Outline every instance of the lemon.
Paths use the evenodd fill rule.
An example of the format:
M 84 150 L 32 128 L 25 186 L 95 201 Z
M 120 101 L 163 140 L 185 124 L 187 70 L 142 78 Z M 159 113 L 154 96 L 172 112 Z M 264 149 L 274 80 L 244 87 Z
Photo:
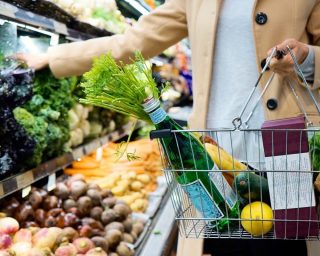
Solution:
M 243 209 L 241 213 L 241 223 L 243 228 L 249 233 L 254 236 L 260 236 L 267 233 L 272 229 L 273 223 L 272 218 L 273 220 L 273 212 L 271 208 L 268 204 L 261 202 L 253 202 L 253 203 L 246 205 Z

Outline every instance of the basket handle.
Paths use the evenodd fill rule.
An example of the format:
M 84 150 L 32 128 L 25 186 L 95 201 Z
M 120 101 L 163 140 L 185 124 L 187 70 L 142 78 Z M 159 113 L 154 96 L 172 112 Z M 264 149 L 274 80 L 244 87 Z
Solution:
M 263 75 L 267 69 L 273 57 L 275 57 L 277 52 L 277 48 L 275 46 L 272 50 L 271 54 L 267 57 L 266 62 L 260 73 L 258 78 L 246 101 L 238 117 L 237 117 L 232 120 L 232 124 L 233 124 L 235 129 L 238 130 L 242 125 L 242 117 L 248 105 L 251 100 L 256 89 Z M 254 106 L 252 111 L 249 116 L 251 116 L 245 121 L 248 122 L 257 106 L 259 102 L 257 102 Z M 272 74 L 270 78 L 272 77 L 273 79 L 274 74 Z M 262 94 L 260 98 L 259 96 L 259 99 L 264 95 Z M 266 92 L 265 91 L 264 89 L 262 93 Z M 269 78 L 270 82 L 269 84 L 270 84 L 272 79 L 270 80 Z
M 304 84 L 307 89 L 308 92 L 312 100 L 316 107 L 319 114 L 320 116 L 320 107 L 313 94 L 310 88 L 311 88 L 306 79 L 300 67 L 296 58 L 296 57 L 290 47 L 287 44 L 287 48 L 289 52 L 294 63 L 295 67 L 303 81 Z
M 240 113 L 240 115 L 232 120 L 232 125 L 233 123 L 235 130 L 239 130 L 243 123 L 245 126 L 245 128 L 248 128 L 248 123 L 251 118 L 261 99 L 264 94 L 270 85 L 274 77 L 275 73 L 276 72 L 272 72 L 263 90 L 257 100 L 248 116 L 245 121 L 242 121 L 242 117 L 248 105 L 251 100 L 254 93 L 263 75 L 271 61 L 273 57 L 280 59 L 284 56 L 289 52 L 290 55 L 294 63 L 294 65 L 302 80 L 313 102 L 316 107 L 320 116 L 320 107 L 314 96 L 306 79 L 299 65 L 295 55 L 290 47 L 287 44 L 287 52 L 282 51 L 278 51 L 276 47 L 274 47 L 271 53 L 268 57 L 265 65 L 260 73 L 258 78 L 255 84 Z M 313 125 L 307 114 L 291 82 L 288 78 L 287 80 L 290 88 L 292 92 L 296 99 L 298 105 L 300 109 L 303 113 L 307 121 L 307 125 Z

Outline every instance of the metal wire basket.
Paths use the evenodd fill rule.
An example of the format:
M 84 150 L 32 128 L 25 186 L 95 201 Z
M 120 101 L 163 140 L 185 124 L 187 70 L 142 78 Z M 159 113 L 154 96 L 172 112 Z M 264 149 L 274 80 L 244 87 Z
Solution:
M 276 54 L 276 49 L 274 49 L 260 75 L 256 84 L 239 116 L 233 120 L 234 129 L 206 130 L 199 131 L 189 130 L 166 130 L 158 131 L 158 135 L 152 135 L 161 141 L 163 137 L 170 137 L 176 142 L 177 158 L 181 168 L 176 168 L 176 164 L 172 163 L 169 150 L 159 142 L 164 169 L 179 230 L 183 237 L 196 238 L 288 239 L 319 240 L 319 220 L 317 209 L 319 191 L 315 191 L 314 184 L 318 176 L 319 170 L 314 169 L 311 160 L 317 158 L 316 136 L 320 129 L 305 127 L 305 120 L 309 126 L 311 123 L 303 107 L 299 105 L 305 117 L 292 120 L 286 121 L 275 128 L 265 127 L 261 129 L 248 129 L 247 124 L 252 114 L 252 111 L 246 120 L 242 123 L 242 115 L 271 59 Z M 181 145 L 179 138 L 180 134 L 191 134 L 183 137 L 191 139 L 195 137 L 195 132 L 201 135 L 201 142 L 207 150 L 202 155 L 194 154 L 196 150 L 191 142 L 186 144 L 196 167 L 200 157 L 208 161 L 210 154 L 206 138 L 212 138 L 216 147 L 214 162 L 219 168 L 213 168 L 208 164 L 207 168 L 194 169 L 185 168 L 184 162 Z M 186 180 L 190 172 L 193 176 L 194 182 L 200 182 L 204 173 L 212 182 L 206 188 L 206 192 L 196 189 L 192 189 L 193 196 L 181 180 Z M 222 219 L 222 215 L 217 218 L 211 218 L 207 213 L 215 202 L 212 191 L 219 191 L 224 203 L 217 206 L 223 213 L 223 219 L 227 221 L 222 229 L 217 223 Z M 289 46 L 288 51 L 293 59 L 297 69 L 301 73 L 311 97 L 320 114 L 320 110 Z M 255 145 L 246 145 L 246 136 L 256 137 Z M 244 216 L 243 212 L 246 206 L 254 202 L 258 202 L 258 208 L 249 207 Z M 274 75 L 272 74 L 257 102 L 259 102 Z M 238 182 L 239 173 L 246 173 L 245 179 Z M 239 190 L 239 184 L 246 184 L 246 191 Z M 232 207 L 236 208 L 237 215 L 229 214 Z M 246 167 L 241 169 L 236 169 L 239 162 Z M 230 197 L 237 202 L 230 207 Z M 261 202 L 268 204 L 272 209 L 265 208 Z M 224 161 L 228 161 L 229 168 L 225 168 Z M 210 199 L 204 201 L 203 196 Z M 240 145 L 238 139 L 242 137 Z M 264 217 L 272 212 L 271 216 Z
M 216 163 L 220 166 L 224 164 L 223 149 L 227 149 L 234 160 L 230 166 L 236 166 L 236 157 L 232 149 L 235 137 L 247 135 L 252 132 L 260 138 L 255 154 L 261 161 L 255 161 L 247 154 L 248 145 L 242 145 L 243 155 L 247 156 L 245 172 L 254 173 L 259 180 L 251 180 L 249 175 L 247 182 L 261 184 L 267 178 L 270 198 L 266 198 L 265 193 L 261 187 L 252 192 L 250 184 L 247 192 L 249 196 L 244 199 L 243 194 L 230 182 L 233 191 L 241 204 L 237 205 L 239 217 L 235 218 L 225 215 L 229 222 L 223 231 L 212 225 L 217 219 L 204 217 L 203 211 L 208 207 L 203 200 L 201 207 L 196 207 L 182 184 L 177 181 L 177 176 L 191 172 L 200 179 L 200 172 L 208 174 L 208 178 L 213 174 L 221 173 L 220 188 L 224 197 L 228 197 L 228 191 L 222 177 L 226 177 L 226 173 L 236 176 L 240 172 L 234 170 L 214 169 L 198 170 L 174 169 L 170 163 L 166 150 L 160 145 L 165 175 L 168 185 L 174 210 L 180 233 L 185 237 L 196 238 L 252 238 L 275 239 L 294 239 L 319 240 L 319 220 L 316 208 L 318 200 L 315 196 L 313 184 L 320 171 L 314 170 L 309 160 L 313 153 L 306 153 L 304 149 L 306 136 L 310 138 L 320 130 L 293 129 L 269 130 L 223 130 L 197 131 L 204 138 L 206 134 L 215 139 L 219 146 Z M 240 217 L 243 207 L 248 204 L 259 201 L 268 203 L 272 207 L 273 217 L 265 220 L 272 223 L 273 228 L 265 234 L 253 235 L 243 229 L 242 221 L 246 221 L 247 225 L 262 225 L 263 221 L 255 220 L 253 209 L 248 218 Z M 265 155 L 262 138 L 266 131 L 272 138 L 271 152 L 275 153 L 279 145 L 276 139 L 280 135 L 285 146 L 281 147 L 287 152 L 279 157 L 272 153 L 268 158 L 268 162 L 264 161 Z M 171 131 L 171 135 L 176 139 L 179 133 L 194 133 L 195 131 L 187 130 Z M 293 159 L 293 154 L 289 154 L 292 144 L 289 140 L 295 137 L 299 139 L 294 142 L 296 152 Z M 254 193 L 259 193 L 254 198 L 250 197 Z M 226 200 L 223 207 L 228 208 Z M 202 195 L 199 192 L 199 201 Z M 262 214 L 265 209 L 261 208 Z M 210 187 L 209 191 L 214 189 Z

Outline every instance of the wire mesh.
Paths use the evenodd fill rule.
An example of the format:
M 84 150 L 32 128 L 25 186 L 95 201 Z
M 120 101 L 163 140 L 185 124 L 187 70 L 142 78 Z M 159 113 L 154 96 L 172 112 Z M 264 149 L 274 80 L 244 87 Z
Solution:
M 210 130 L 198 131 L 190 130 L 172 131 L 173 140 L 176 144 L 176 152 L 170 152 L 169 148 L 159 138 L 159 144 L 164 171 L 171 197 L 177 223 L 182 236 L 192 238 L 230 238 L 253 239 L 270 239 L 319 240 L 319 219 L 317 210 L 319 192 L 315 188 L 314 182 L 318 182 L 317 178 L 319 171 L 314 169 L 313 163 L 320 159 L 320 129 L 304 129 L 256 130 Z M 204 193 L 199 190 L 194 190 L 192 196 L 187 187 L 189 181 L 195 182 L 200 180 L 207 194 L 223 213 L 223 217 L 214 218 L 206 216 L 206 212 L 211 206 L 207 201 L 203 199 Z M 249 207 L 246 216 L 242 215 L 244 207 L 254 202 L 264 202 L 271 207 L 272 217 L 268 215 L 269 211 L 260 203 L 258 208 Z M 206 150 L 200 156 L 191 140 L 200 136 L 201 143 Z M 239 190 L 238 176 L 247 175 L 245 181 L 247 188 L 246 192 Z M 191 141 L 182 148 L 178 137 L 182 134 L 192 133 L 192 136 L 183 136 Z M 253 134 L 257 137 L 255 145 L 246 143 L 246 137 Z M 231 207 L 229 202 L 230 196 L 230 187 L 235 196 L 236 203 Z M 186 166 L 186 150 L 194 164 Z M 220 192 L 223 202 L 218 204 L 214 194 Z M 205 161 L 208 168 L 198 169 L 199 161 Z M 203 183 L 204 173 L 211 182 L 209 187 Z M 209 144 L 215 145 L 216 149 L 215 154 L 207 148 Z M 176 162 L 172 162 L 172 154 L 176 155 Z M 215 168 L 209 166 L 214 158 Z M 239 163 L 246 167 L 239 171 Z M 222 220 L 226 222 L 223 227 L 219 226 Z M 232 213 L 231 208 L 237 213 L 237 217 Z

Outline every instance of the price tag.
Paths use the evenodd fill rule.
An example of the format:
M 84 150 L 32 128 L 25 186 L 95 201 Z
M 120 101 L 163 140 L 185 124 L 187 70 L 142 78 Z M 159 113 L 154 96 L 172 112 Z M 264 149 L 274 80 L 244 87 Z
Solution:
M 74 149 L 72 152 L 72 156 L 74 160 L 80 159 L 84 154 L 83 149 L 83 147 L 81 147 Z
M 1 182 L 0 187 L 0 196 L 1 198 L 4 194 L 3 185 Z
M 100 147 L 96 150 L 96 159 L 97 161 L 101 161 L 103 156 L 103 149 L 104 148 Z
M 65 24 L 55 21 L 53 21 L 54 25 L 54 28 L 57 33 L 61 34 L 68 35 L 68 33 L 67 26 Z
M 29 195 L 29 194 L 31 191 L 31 186 L 28 186 L 22 189 L 22 198 L 24 198 Z
M 28 171 L 28 172 L 22 174 L 16 177 L 18 178 L 16 178 L 18 189 L 24 188 L 28 186 L 32 183 L 34 179 L 33 177 L 33 173 L 32 171 Z
M 90 143 L 86 146 L 85 145 L 85 150 L 86 154 L 88 154 L 92 152 L 98 148 L 100 147 L 100 143 L 99 140 L 96 140 Z
M 52 173 L 48 178 L 47 191 L 51 191 L 55 189 L 56 187 L 56 173 Z

